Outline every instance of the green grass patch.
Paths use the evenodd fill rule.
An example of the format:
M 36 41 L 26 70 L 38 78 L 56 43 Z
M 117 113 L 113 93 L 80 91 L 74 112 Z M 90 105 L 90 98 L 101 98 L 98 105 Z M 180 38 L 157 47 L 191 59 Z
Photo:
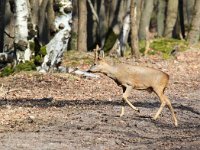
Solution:
M 158 39 L 154 39 L 150 44 L 150 49 L 148 53 L 150 55 L 158 54 L 161 53 L 164 59 L 166 59 L 170 58 L 172 50 L 177 46 L 179 51 L 185 51 L 188 47 L 188 43 L 186 41 L 175 39 L 159 38 Z M 141 41 L 139 42 L 140 52 L 143 53 L 144 53 L 145 49 L 145 41 Z
M 23 71 L 29 71 L 36 70 L 36 68 L 35 64 L 31 61 L 26 61 L 28 62 L 18 64 L 14 67 L 10 66 L 6 66 L 0 73 L 0 77 L 3 77 L 8 76 L 14 73 L 17 73 Z

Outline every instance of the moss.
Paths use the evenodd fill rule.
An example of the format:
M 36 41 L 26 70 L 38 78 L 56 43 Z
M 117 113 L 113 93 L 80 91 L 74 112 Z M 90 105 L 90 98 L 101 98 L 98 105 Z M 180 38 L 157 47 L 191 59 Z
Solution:
M 45 56 L 47 54 L 46 50 L 46 46 L 42 46 L 40 49 L 39 54 L 42 54 L 40 55 Z
M 160 38 L 161 39 L 157 39 L 153 41 L 150 45 L 150 48 L 155 51 L 158 52 L 162 52 L 163 56 L 164 59 L 165 57 L 165 59 L 169 58 L 173 49 L 177 46 L 178 46 L 180 51 L 185 51 L 188 45 L 186 41 L 174 39 L 170 39 Z
M 112 48 L 115 43 L 118 36 L 118 35 L 115 34 L 112 29 L 110 29 L 105 41 L 105 43 L 103 48 L 105 52 L 107 52 Z
M 170 57 L 172 50 L 174 50 L 175 47 L 178 46 L 180 51 L 185 51 L 187 49 L 188 45 L 188 43 L 186 41 L 175 39 L 161 38 L 160 38 L 153 40 L 150 44 L 150 48 L 151 50 L 147 53 L 150 55 L 152 55 L 156 54 L 161 53 L 164 59 L 166 59 L 170 58 Z M 145 49 L 145 42 L 144 40 L 139 42 L 140 52 L 143 53 L 144 53 Z
M 33 53 L 35 48 L 35 43 L 33 42 L 29 42 L 30 49 Z
M 43 60 L 43 57 L 40 55 L 38 55 L 34 57 L 34 64 L 38 66 L 42 64 Z
M 46 50 L 46 46 L 42 46 L 39 51 L 33 59 L 34 60 L 34 64 L 38 66 L 42 64 L 43 60 L 43 57 L 47 54 Z

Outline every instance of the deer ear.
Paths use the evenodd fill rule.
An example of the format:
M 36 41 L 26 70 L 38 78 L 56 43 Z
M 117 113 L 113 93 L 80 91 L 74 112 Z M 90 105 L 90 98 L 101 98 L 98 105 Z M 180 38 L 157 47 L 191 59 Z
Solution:
M 98 60 L 99 56 L 98 52 L 99 48 L 98 44 L 97 44 L 95 49 L 93 50 L 94 52 L 94 62 L 96 62 Z

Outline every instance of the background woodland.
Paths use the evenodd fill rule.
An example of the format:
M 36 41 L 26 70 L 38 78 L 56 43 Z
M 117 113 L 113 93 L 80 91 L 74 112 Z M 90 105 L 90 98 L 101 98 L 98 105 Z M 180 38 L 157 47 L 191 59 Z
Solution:
M 0 0 L 0 63 L 1 71 L 9 64 L 14 68 L 19 64 L 28 63 L 28 69 L 36 69 L 41 72 L 48 72 L 51 68 L 56 69 L 60 66 L 64 52 L 71 50 L 75 50 L 79 52 L 85 52 L 92 51 L 97 45 L 110 56 L 117 56 L 117 57 L 130 55 L 138 59 L 143 55 L 161 53 L 167 53 L 167 55 L 173 55 L 178 51 L 183 51 L 188 47 L 199 43 L 200 27 L 200 0 L 36 0 Z M 78 53 L 73 54 L 78 56 Z

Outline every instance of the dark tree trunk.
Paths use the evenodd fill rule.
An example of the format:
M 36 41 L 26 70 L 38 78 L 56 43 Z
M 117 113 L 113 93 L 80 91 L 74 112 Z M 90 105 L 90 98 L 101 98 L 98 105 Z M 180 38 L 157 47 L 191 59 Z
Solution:
M 5 19 L 5 14 L 6 0 L 0 0 L 0 53 L 2 53 L 4 48 L 4 34 L 5 22 L 4 17 Z
M 184 19 L 184 15 L 183 4 L 183 0 L 179 0 L 179 13 L 180 25 L 182 37 L 185 39 L 185 32 Z
M 39 15 L 39 37 L 40 41 L 42 41 L 44 43 L 48 43 L 48 40 L 47 35 L 48 37 L 47 31 L 49 30 L 46 30 L 45 25 L 46 11 L 47 6 L 48 2 L 48 0 L 43 0 L 40 6 Z

